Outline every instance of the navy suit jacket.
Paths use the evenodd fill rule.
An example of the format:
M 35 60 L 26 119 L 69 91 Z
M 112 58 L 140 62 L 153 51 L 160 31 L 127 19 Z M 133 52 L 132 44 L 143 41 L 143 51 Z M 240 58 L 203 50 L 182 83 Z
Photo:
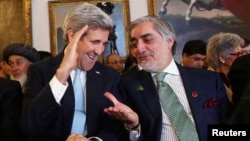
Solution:
M 226 123 L 230 117 L 231 111 L 231 107 L 227 98 L 226 92 L 222 81 L 217 73 L 210 71 L 200 69 L 188 68 L 181 67 L 180 65 L 177 65 L 179 69 L 186 93 L 191 110 L 194 118 L 200 141 L 207 141 L 208 136 L 207 134 L 208 124 L 219 124 Z M 140 140 L 147 141 L 160 141 L 161 136 L 162 124 L 162 112 L 157 90 L 152 77 L 151 74 L 145 71 L 139 71 L 137 67 L 135 67 L 123 75 L 120 87 L 123 94 L 123 97 L 127 103 L 137 114 L 138 112 L 141 128 L 141 136 Z M 197 97 L 194 96 L 197 94 Z
M 61 106 L 56 102 L 49 85 L 49 82 L 54 75 L 63 58 L 63 52 L 54 58 L 48 59 L 39 63 L 31 65 L 28 70 L 28 76 L 26 85 L 26 89 L 24 93 L 25 97 L 23 106 L 21 123 L 24 130 L 28 135 L 32 136 L 32 140 L 51 141 L 65 141 L 70 133 L 73 119 L 74 109 L 74 93 L 71 78 L 69 77 L 67 81 L 69 85 L 61 101 Z M 113 93 L 117 98 L 118 85 L 120 78 L 120 74 L 112 69 L 97 62 L 90 71 L 87 71 L 86 88 L 86 113 L 87 137 L 96 136 L 106 141 L 119 141 L 128 140 L 129 136 L 122 123 L 104 113 L 104 108 L 113 105 L 110 101 L 104 97 L 104 92 L 108 91 Z

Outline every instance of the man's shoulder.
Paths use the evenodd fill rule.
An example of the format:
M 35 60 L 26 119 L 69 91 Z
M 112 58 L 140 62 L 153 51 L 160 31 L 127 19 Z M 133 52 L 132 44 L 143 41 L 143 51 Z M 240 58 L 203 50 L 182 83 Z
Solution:
M 4 89 L 10 89 L 15 90 L 13 89 L 19 88 L 21 91 L 21 87 L 19 82 L 15 80 L 12 80 L 4 78 L 0 78 L 0 92 Z
M 213 75 L 218 74 L 216 72 L 205 69 L 198 68 L 188 67 L 180 66 L 179 69 L 181 72 L 188 72 L 189 74 L 198 75 L 198 74 L 205 75 L 205 74 L 209 75 Z
M 4 84 L 5 86 L 12 85 L 19 85 L 19 82 L 15 80 L 11 80 L 6 78 L 2 78 L 0 77 L 1 88 Z

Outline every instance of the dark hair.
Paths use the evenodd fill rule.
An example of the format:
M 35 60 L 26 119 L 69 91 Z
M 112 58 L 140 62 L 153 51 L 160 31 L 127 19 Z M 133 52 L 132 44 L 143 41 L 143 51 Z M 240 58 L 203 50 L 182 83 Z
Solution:
M 46 51 L 38 51 L 39 57 L 40 62 L 41 61 L 47 59 L 51 57 L 53 57 L 53 56 L 50 52 Z
M 201 54 L 206 55 L 206 42 L 202 41 L 204 40 L 197 39 L 195 40 L 190 40 L 186 42 L 182 51 L 182 56 L 185 52 L 185 54 L 190 55 L 197 54 Z

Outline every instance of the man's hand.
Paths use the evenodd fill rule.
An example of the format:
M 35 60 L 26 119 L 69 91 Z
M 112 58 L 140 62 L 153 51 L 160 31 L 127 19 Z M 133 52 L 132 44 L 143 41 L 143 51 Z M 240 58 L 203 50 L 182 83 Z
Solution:
M 82 28 L 82 29 L 75 33 L 74 34 L 72 30 L 68 30 L 69 42 L 65 50 L 63 59 L 58 69 L 57 70 L 56 75 L 57 79 L 63 84 L 66 84 L 66 82 L 69 76 L 71 71 L 76 68 L 77 64 L 77 60 L 79 55 L 77 51 L 77 45 L 82 36 L 86 31 L 87 33 L 88 25 L 87 25 Z
M 89 141 L 89 139 L 80 134 L 76 134 L 72 133 L 74 134 L 69 135 L 67 139 L 65 140 L 68 141 Z
M 132 128 L 132 127 L 136 127 L 139 123 L 139 119 L 138 116 L 131 108 L 124 104 L 118 101 L 111 93 L 107 92 L 103 95 L 105 95 L 105 97 L 109 99 L 114 105 L 113 107 L 109 107 L 104 109 L 104 113 L 105 112 L 110 115 L 113 116 L 122 121 L 126 124 Z

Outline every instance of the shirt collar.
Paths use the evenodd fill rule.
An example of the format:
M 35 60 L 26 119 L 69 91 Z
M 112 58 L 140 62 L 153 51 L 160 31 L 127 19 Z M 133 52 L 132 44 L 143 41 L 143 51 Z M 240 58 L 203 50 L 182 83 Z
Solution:
M 172 59 L 170 63 L 162 72 L 166 72 L 166 73 L 179 76 L 180 74 L 176 64 L 173 58 Z M 154 76 L 158 73 L 151 73 L 152 76 Z
M 178 68 L 173 58 L 172 59 L 170 63 L 163 71 L 164 72 L 166 72 L 170 74 L 176 75 L 180 75 Z

